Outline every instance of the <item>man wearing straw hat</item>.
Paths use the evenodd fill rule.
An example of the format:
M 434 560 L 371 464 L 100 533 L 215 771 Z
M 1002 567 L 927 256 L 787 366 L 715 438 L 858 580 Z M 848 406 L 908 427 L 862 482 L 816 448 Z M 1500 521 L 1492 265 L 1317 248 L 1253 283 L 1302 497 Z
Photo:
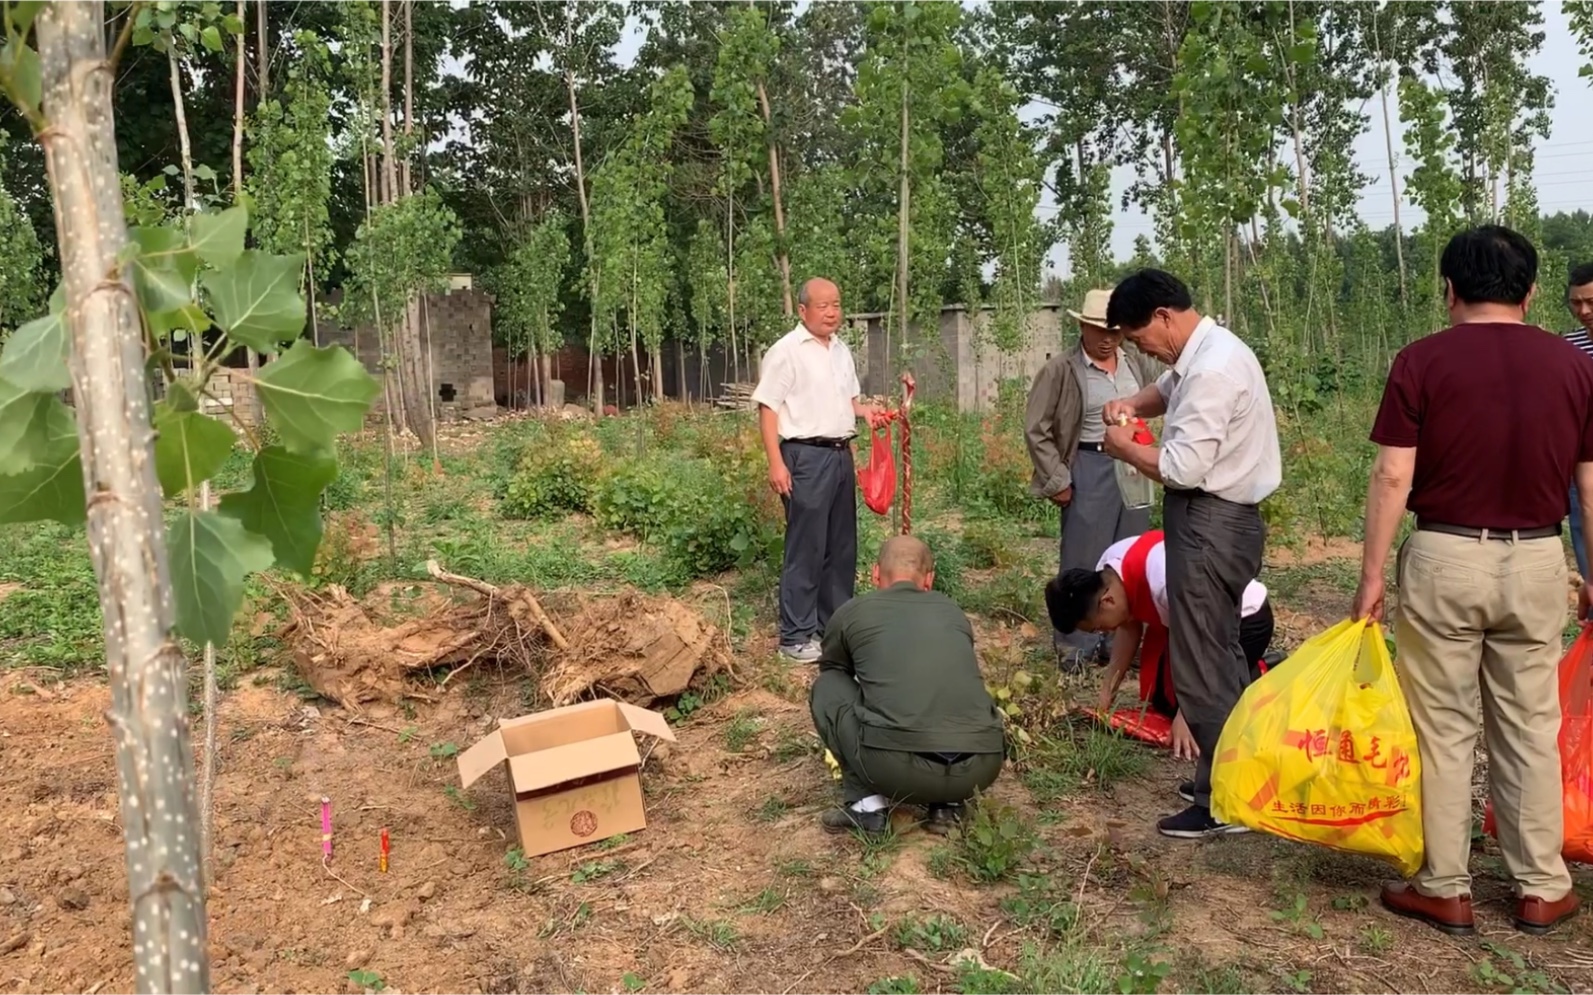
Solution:
M 1149 531 L 1149 509 L 1127 509 L 1117 483 L 1113 460 L 1103 452 L 1105 426 L 1101 412 L 1108 401 L 1130 397 L 1155 378 L 1151 360 L 1131 346 L 1125 348 L 1122 332 L 1107 329 L 1106 315 L 1111 289 L 1089 290 L 1080 311 L 1066 311 L 1078 324 L 1080 336 L 1076 346 L 1050 358 L 1036 377 L 1029 393 L 1026 412 L 1026 443 L 1034 470 L 1030 492 L 1059 506 L 1062 522 L 1060 569 L 1094 570 L 1103 552 L 1116 541 Z M 1053 631 L 1053 642 L 1064 669 L 1079 669 L 1087 657 L 1104 658 L 1105 642 L 1098 636 L 1081 632 L 1066 634 Z

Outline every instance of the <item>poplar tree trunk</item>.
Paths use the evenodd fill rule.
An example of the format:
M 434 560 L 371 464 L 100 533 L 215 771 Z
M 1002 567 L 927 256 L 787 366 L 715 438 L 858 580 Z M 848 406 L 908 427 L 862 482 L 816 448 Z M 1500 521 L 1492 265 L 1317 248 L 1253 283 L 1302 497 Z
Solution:
M 910 191 L 909 156 L 910 124 L 908 92 L 904 81 L 901 97 L 900 166 L 898 221 L 897 295 L 900 312 L 899 326 L 902 346 L 908 341 L 909 315 L 908 299 L 909 283 Z M 885 359 L 886 367 L 890 367 L 894 360 L 890 352 L 890 337 L 887 324 Z
M 244 31 L 240 31 L 237 42 L 233 136 L 232 140 L 233 194 L 233 204 L 241 203 L 243 191 L 243 143 L 247 56 L 246 35 Z M 250 399 L 243 414 L 246 422 L 252 426 L 259 424 L 260 411 L 254 391 L 249 391 Z M 256 380 L 259 367 L 258 357 L 254 349 L 246 347 L 245 352 L 247 368 L 251 384 Z M 236 0 L 236 14 L 241 25 L 246 25 L 244 0 Z
M 70 361 L 87 504 L 87 532 L 102 611 L 111 702 L 109 718 L 114 738 L 133 938 L 135 985 L 139 992 L 209 992 L 210 984 L 200 831 L 186 700 L 185 663 L 173 633 L 174 616 L 160 492 L 154 469 L 145 350 L 133 291 L 118 260 L 127 243 L 112 113 L 112 76 L 105 64 L 102 2 L 48 4 L 38 16 L 36 31 L 42 70 L 43 111 L 50 125 L 41 138 L 52 192 L 72 348 Z
M 400 313 L 393 341 L 396 347 L 396 381 L 404 412 L 404 422 L 416 437 L 423 450 L 434 450 L 435 426 L 430 403 L 430 386 L 426 373 L 427 363 L 421 335 L 421 321 L 418 296 L 411 291 Z M 393 204 L 408 193 L 401 185 L 393 134 L 391 89 L 392 83 L 392 0 L 382 0 L 383 178 L 387 204 Z
M 777 250 L 777 261 L 782 287 L 783 315 L 789 319 L 795 314 L 790 260 L 785 234 L 786 230 L 778 143 L 774 133 L 771 107 L 764 82 L 760 79 L 755 86 L 766 130 Z

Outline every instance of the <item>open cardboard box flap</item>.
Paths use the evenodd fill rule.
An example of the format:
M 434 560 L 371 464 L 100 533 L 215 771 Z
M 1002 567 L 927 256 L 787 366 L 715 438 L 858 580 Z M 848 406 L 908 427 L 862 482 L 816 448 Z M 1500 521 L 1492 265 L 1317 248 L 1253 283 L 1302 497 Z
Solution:
M 627 730 L 610 735 L 510 757 L 509 762 L 511 785 L 517 794 L 542 790 L 562 783 L 612 771 L 637 767 L 641 761 L 633 734 Z
M 537 790 L 568 780 L 638 764 L 640 759 L 629 730 L 593 735 L 586 719 L 601 719 L 605 712 L 617 719 L 609 728 L 619 727 L 674 742 L 677 738 L 662 714 L 621 701 L 602 699 L 500 720 L 499 727 L 456 757 L 462 786 L 467 788 L 490 770 L 508 760 L 513 788 L 518 792 Z M 505 731 L 520 737 L 533 727 L 554 727 L 538 739 L 556 739 L 562 741 L 539 748 L 512 752 Z M 555 728 L 562 723 L 571 725 L 567 734 L 562 734 Z M 629 743 L 628 756 L 621 746 Z

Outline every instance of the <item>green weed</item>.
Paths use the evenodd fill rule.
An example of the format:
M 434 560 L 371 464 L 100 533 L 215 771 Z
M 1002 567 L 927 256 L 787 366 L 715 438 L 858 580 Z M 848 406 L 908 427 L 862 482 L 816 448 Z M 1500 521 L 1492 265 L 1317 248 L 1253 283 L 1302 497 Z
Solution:
M 684 916 L 680 921 L 689 933 L 696 938 L 723 952 L 733 952 L 740 941 L 740 935 L 734 923 L 724 920 L 698 920 Z
M 916 978 L 910 974 L 906 976 L 891 976 L 879 979 L 871 983 L 865 990 L 869 995 L 918 995 L 922 991 Z
M 776 871 L 780 876 L 790 878 L 808 878 L 814 876 L 814 869 L 810 863 L 803 859 L 783 860 L 776 864 Z
M 1504 945 L 1491 941 L 1483 941 L 1482 947 L 1491 957 L 1473 965 L 1471 975 L 1479 984 L 1500 990 L 1531 995 L 1559 995 L 1567 990 L 1544 972 L 1529 964 L 1524 955 Z
M 347 976 L 349 981 L 357 987 L 363 989 L 376 992 L 382 992 L 386 986 L 382 978 L 375 972 L 368 970 L 351 970 Z
M 1292 923 L 1303 934 L 1314 940 L 1324 939 L 1324 929 L 1310 913 L 1308 896 L 1302 892 L 1295 894 L 1292 900 L 1284 908 L 1272 911 L 1271 917 L 1274 921 Z
M 644 979 L 632 972 L 627 972 L 622 976 L 621 983 L 627 993 L 635 993 L 640 992 L 646 987 L 647 983 Z
M 1393 935 L 1388 929 L 1375 923 L 1367 923 L 1357 932 L 1357 944 L 1362 951 L 1370 955 L 1380 955 L 1386 953 L 1393 947 Z
M 1171 970 L 1171 965 L 1165 962 L 1150 959 L 1139 953 L 1131 953 L 1124 962 L 1124 971 L 1118 978 L 1115 990 L 1122 995 L 1155 995 L 1163 981 Z
M 1148 774 L 1152 755 L 1134 741 L 1113 730 L 1092 723 L 1084 726 L 1068 725 L 1060 736 L 1038 738 L 1028 756 L 1024 781 L 1039 802 L 1049 802 L 1087 788 L 1102 790 L 1120 782 L 1142 778 Z
M 910 919 L 901 921 L 894 932 L 894 941 L 898 947 L 925 952 L 955 951 L 964 948 L 968 937 L 966 928 L 954 919 L 944 916 L 935 916 L 924 920 Z
M 778 796 L 769 796 L 760 806 L 757 813 L 758 820 L 765 822 L 775 822 L 785 816 L 789 810 L 788 804 Z
M 620 869 L 625 865 L 620 861 L 588 861 L 577 867 L 571 874 L 571 883 L 582 884 L 598 880 Z
M 595 844 L 595 849 L 603 851 L 616 849 L 627 844 L 632 840 L 628 833 L 622 833 Z
M 446 797 L 456 806 L 465 811 L 473 811 L 476 807 L 476 803 L 462 793 L 457 786 L 449 784 L 442 789 Z
M 725 729 L 724 738 L 727 751 L 738 754 L 751 742 L 756 739 L 763 726 L 763 718 L 754 710 L 746 709 L 737 713 Z
M 1016 925 L 1038 929 L 1043 938 L 1060 939 L 1071 933 L 1078 921 L 1078 908 L 1072 901 L 1059 896 L 1060 887 L 1048 876 L 1019 873 L 1018 878 L 1018 893 L 1001 900 L 1000 908 Z
M 960 864 L 975 881 L 987 883 L 1003 880 L 1016 871 L 1029 857 L 1037 845 L 1037 837 L 1033 826 L 1015 808 L 989 799 L 978 799 L 964 815 L 963 824 L 957 834 Z
M 744 913 L 768 915 L 773 913 L 785 905 L 787 898 L 786 893 L 774 887 L 767 887 L 739 910 Z

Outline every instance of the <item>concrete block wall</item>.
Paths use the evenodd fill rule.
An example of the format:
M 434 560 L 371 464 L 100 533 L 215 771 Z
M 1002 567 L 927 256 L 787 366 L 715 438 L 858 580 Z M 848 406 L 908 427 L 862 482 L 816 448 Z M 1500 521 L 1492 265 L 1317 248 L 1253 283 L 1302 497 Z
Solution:
M 496 411 L 492 339 L 492 296 L 474 288 L 462 288 L 425 296 L 422 306 L 423 329 L 429 327 L 432 399 L 439 418 L 482 417 Z M 364 325 L 354 328 L 325 324 L 321 326 L 322 345 L 337 344 L 349 349 L 373 375 L 382 378 L 379 334 L 373 326 Z M 372 411 L 382 411 L 385 399 L 378 394 Z

